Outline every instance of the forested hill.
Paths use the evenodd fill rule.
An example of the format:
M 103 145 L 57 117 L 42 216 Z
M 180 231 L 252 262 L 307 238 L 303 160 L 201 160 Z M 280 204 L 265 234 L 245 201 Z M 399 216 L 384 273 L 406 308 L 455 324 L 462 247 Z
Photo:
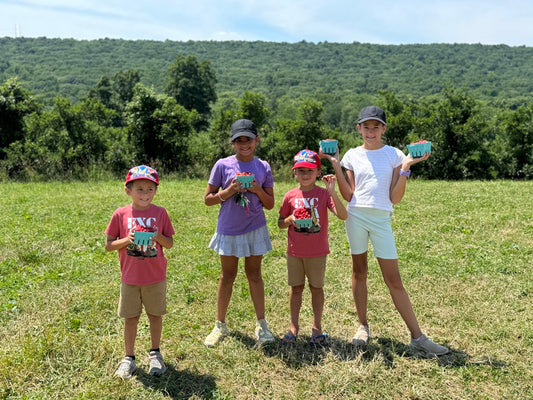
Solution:
M 104 75 L 112 76 L 121 70 L 139 69 L 142 83 L 162 92 L 169 67 L 178 55 L 195 55 L 200 60 L 209 60 L 217 76 L 217 92 L 220 98 L 238 96 L 245 90 L 263 93 L 273 99 L 283 95 L 294 97 L 303 96 L 375 94 L 380 89 L 411 97 L 425 96 L 441 92 L 444 87 L 466 88 L 469 93 L 480 100 L 512 108 L 529 100 L 529 95 L 533 90 L 533 48 L 501 45 L 436 44 L 422 45 L 375 45 L 354 42 L 350 44 L 301 42 L 292 44 L 286 43 L 229 41 L 193 41 L 185 42 L 133 41 L 109 39 L 79 41 L 71 39 L 23 38 L 0 38 L 0 83 L 11 77 L 17 76 L 22 85 L 46 102 L 54 97 L 63 96 L 75 101 L 85 97 Z

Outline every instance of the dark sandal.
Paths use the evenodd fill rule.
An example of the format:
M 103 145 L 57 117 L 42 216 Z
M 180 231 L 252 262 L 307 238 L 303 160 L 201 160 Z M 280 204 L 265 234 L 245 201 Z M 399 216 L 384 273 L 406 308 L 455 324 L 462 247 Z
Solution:
M 327 341 L 328 335 L 327 333 L 322 333 L 320 334 L 315 336 L 311 336 L 311 338 L 309 342 L 310 345 L 317 346 L 323 346 L 325 345 Z
M 292 334 L 293 333 L 288 333 L 284 335 L 282 339 L 283 344 L 293 344 L 296 342 L 297 336 Z

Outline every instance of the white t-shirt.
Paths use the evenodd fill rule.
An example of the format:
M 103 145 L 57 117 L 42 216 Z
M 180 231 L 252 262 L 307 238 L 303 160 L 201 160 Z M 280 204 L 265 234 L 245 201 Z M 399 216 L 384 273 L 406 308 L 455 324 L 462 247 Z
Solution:
M 363 207 L 380 209 L 393 212 L 393 207 L 390 198 L 390 189 L 394 168 L 400 166 L 405 158 L 405 154 L 398 149 L 391 146 L 386 145 L 381 148 L 376 150 L 366 150 L 361 146 L 348 150 L 342 159 L 341 164 L 345 169 L 353 171 L 355 179 L 355 190 L 347 207 Z

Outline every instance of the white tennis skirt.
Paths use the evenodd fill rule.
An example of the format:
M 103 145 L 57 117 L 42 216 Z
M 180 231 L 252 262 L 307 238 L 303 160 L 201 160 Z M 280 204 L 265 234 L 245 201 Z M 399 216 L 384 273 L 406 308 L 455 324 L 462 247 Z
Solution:
M 209 247 L 220 255 L 240 257 L 246 257 L 254 255 L 263 255 L 272 250 L 272 246 L 267 226 L 265 224 L 264 226 L 245 234 L 237 235 L 225 235 L 215 232 L 209 244 Z

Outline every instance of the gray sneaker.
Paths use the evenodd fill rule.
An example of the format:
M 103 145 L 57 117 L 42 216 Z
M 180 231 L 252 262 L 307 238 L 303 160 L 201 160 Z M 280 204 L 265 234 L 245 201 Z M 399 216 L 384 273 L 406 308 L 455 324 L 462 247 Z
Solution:
M 367 345 L 369 340 L 370 334 L 369 328 L 368 325 L 360 325 L 354 335 L 352 339 L 352 343 L 353 345 L 362 347 Z
M 225 322 L 215 321 L 215 325 L 211 333 L 205 338 L 204 345 L 208 347 L 213 347 L 222 341 L 225 337 L 229 335 L 229 331 Z
M 259 344 L 261 345 L 267 343 L 273 342 L 276 340 L 275 339 L 268 327 L 267 321 L 265 319 L 261 319 L 256 322 L 255 334 Z
M 158 351 L 150 351 L 149 356 L 149 375 L 156 376 L 161 376 L 167 369 L 163 361 L 163 357 L 162 354 Z
M 120 378 L 124 380 L 126 380 L 130 379 L 137 369 L 136 362 L 132 357 L 127 356 L 122 359 L 122 360 L 118 368 L 115 373 L 115 376 Z
M 449 352 L 449 349 L 434 342 L 428 338 L 424 334 L 417 340 L 411 338 L 410 346 L 413 348 L 424 352 L 430 356 L 438 356 L 446 354 Z

